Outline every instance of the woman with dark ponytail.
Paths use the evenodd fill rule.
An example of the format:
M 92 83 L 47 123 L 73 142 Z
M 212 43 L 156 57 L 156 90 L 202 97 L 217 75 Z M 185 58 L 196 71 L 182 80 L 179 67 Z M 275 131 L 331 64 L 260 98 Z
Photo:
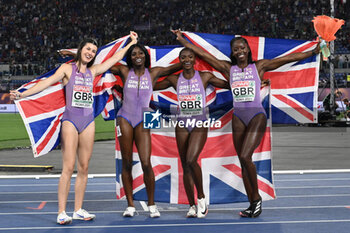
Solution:
M 97 42 L 93 39 L 86 39 L 81 42 L 78 48 L 77 54 L 72 64 L 62 64 L 52 76 L 39 82 L 35 85 L 27 90 L 21 93 L 16 90 L 11 91 L 11 99 L 17 99 L 24 98 L 42 91 L 53 84 L 60 82 L 65 86 L 66 107 L 62 117 L 61 126 L 62 166 L 62 171 L 58 187 L 58 209 L 57 224 L 68 224 L 72 222 L 72 219 L 83 220 L 93 220 L 95 215 L 89 213 L 82 208 L 86 186 L 88 178 L 88 166 L 92 154 L 94 139 L 95 128 L 93 106 L 93 80 L 96 76 L 105 72 L 116 63 L 122 59 L 129 47 L 137 42 L 137 34 L 134 32 L 130 32 L 131 42 L 125 47 L 116 53 L 102 64 L 93 65 L 97 52 Z M 75 165 L 77 159 L 77 175 L 75 185 L 75 202 L 73 218 L 67 215 L 66 210 L 67 199 L 70 188 L 71 178 Z

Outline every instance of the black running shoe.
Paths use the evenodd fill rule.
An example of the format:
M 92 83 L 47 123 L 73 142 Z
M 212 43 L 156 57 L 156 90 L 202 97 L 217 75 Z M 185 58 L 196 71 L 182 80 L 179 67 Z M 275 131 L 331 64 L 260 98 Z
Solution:
M 240 212 L 240 216 L 242 217 L 253 218 L 257 217 L 261 214 L 262 210 L 262 200 L 260 197 L 259 199 L 253 202 L 247 209 Z
M 259 199 L 253 202 L 252 205 L 252 209 L 251 216 L 249 217 L 253 218 L 257 217 L 261 214 L 262 210 L 262 200 L 260 197 Z
M 239 213 L 241 217 L 249 217 L 251 215 L 252 211 L 252 205 L 251 205 L 246 209 L 239 212 L 241 213 Z

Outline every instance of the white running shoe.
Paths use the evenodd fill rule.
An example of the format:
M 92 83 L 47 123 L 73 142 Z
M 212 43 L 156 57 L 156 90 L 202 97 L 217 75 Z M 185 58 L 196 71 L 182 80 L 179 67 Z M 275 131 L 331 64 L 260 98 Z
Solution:
M 152 218 L 156 218 L 160 217 L 160 212 L 158 210 L 156 205 L 150 205 L 152 206 L 148 206 L 150 213 L 150 217 Z
M 72 221 L 72 217 L 70 217 L 65 213 L 67 212 L 63 211 L 59 214 L 58 213 L 57 219 L 57 223 L 63 225 L 70 224 Z
M 76 220 L 82 220 L 89 221 L 95 219 L 96 216 L 93 214 L 88 213 L 86 210 L 80 208 L 79 210 L 73 213 L 73 219 Z
M 127 207 L 123 214 L 123 217 L 133 217 L 136 211 L 135 207 Z
M 187 213 L 186 217 L 189 218 L 193 218 L 197 217 L 196 211 L 196 207 L 197 206 L 193 205 L 191 207 L 190 205 L 189 211 Z
M 198 199 L 197 213 L 197 217 L 199 218 L 203 218 L 207 215 L 208 211 L 208 207 L 206 203 L 205 198 L 201 198 L 203 199 Z

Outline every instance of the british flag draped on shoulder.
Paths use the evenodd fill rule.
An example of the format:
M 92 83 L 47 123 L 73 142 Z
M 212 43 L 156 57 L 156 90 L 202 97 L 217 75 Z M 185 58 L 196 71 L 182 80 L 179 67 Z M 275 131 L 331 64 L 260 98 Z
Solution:
M 36 94 L 22 99 L 15 102 L 23 120 L 32 146 L 34 157 L 38 157 L 47 153 L 55 148 L 60 143 L 60 132 L 61 120 L 65 107 L 64 86 L 59 82 L 54 84 L 45 90 Z M 114 85 L 116 78 L 109 72 L 94 78 L 94 87 L 93 91 L 94 97 L 94 108 L 95 118 L 103 111 L 106 106 L 113 105 L 113 99 L 111 95 L 110 87 Z M 97 56 L 95 60 L 95 65 L 103 62 L 110 57 L 117 51 L 124 47 L 129 37 L 128 35 L 99 48 Z M 57 68 L 21 86 L 18 90 L 22 92 L 34 85 L 38 82 L 51 76 L 59 68 Z M 108 115 L 109 113 L 104 110 L 103 115 Z

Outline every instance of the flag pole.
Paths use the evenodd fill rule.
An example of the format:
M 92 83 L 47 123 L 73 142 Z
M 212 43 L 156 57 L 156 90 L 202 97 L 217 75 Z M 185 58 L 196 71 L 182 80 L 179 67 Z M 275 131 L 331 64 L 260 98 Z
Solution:
M 330 76 L 330 112 L 333 118 L 334 115 L 335 117 L 335 108 L 334 110 L 335 105 L 334 90 L 335 86 L 334 69 L 334 40 L 330 42 L 330 60 L 329 58 L 330 66 L 330 70 L 329 68 Z M 334 0 L 330 0 L 331 12 L 331 17 L 334 18 Z

